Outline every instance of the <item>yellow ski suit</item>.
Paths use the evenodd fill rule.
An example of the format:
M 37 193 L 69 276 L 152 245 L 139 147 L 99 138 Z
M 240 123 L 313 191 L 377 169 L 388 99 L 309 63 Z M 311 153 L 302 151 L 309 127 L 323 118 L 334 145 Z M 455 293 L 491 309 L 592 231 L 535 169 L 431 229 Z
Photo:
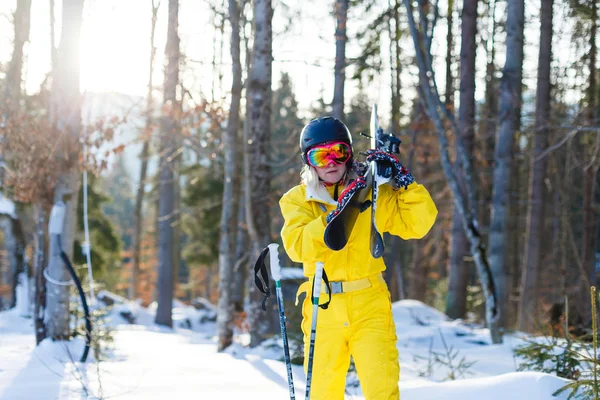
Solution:
M 386 267 L 382 258 L 374 259 L 369 250 L 371 215 L 371 208 L 359 215 L 347 244 L 341 251 L 332 251 L 324 245 L 325 215 L 336 207 L 334 202 L 312 197 L 305 185 L 298 185 L 284 194 L 279 203 L 285 221 L 281 234 L 285 249 L 291 260 L 303 263 L 305 276 L 310 279 L 299 288 L 299 293 L 308 292 L 303 304 L 302 330 L 304 334 L 306 372 L 310 337 L 312 308 L 310 294 L 317 261 L 324 262 L 324 269 L 331 282 L 342 282 L 343 293 L 333 294 L 328 309 L 319 309 L 313 368 L 311 400 L 336 400 L 344 398 L 346 378 L 351 356 L 353 357 L 363 392 L 366 400 L 399 400 L 399 367 L 396 332 L 391 310 L 390 295 L 381 273 Z M 437 216 L 437 209 L 427 189 L 416 182 L 395 192 L 390 185 L 379 186 L 376 216 L 376 226 L 381 233 L 387 232 L 405 239 L 420 239 L 430 230 Z M 325 300 L 329 299 L 323 288 L 320 297 Z M 333 187 L 327 187 L 328 192 L 332 195 Z

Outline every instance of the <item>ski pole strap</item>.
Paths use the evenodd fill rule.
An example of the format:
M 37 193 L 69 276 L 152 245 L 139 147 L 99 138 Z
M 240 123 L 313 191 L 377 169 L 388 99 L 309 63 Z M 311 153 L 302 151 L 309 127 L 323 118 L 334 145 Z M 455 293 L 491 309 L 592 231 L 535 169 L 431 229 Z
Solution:
M 328 301 L 327 302 L 323 304 L 319 304 L 319 306 L 323 309 L 327 309 L 331 301 L 331 286 L 326 273 L 324 269 L 323 268 L 322 278 L 327 288 L 327 293 L 329 297 Z M 314 303 L 314 293 L 315 281 L 313 277 L 313 280 L 311 292 L 311 303 Z
M 266 302 L 270 295 L 270 289 L 268 272 L 265 264 L 265 260 L 269 252 L 269 248 L 267 247 L 262 250 L 262 251 L 254 266 L 254 282 L 257 287 L 265 296 L 262 302 L 262 309 L 266 312 Z M 260 271 L 260 277 L 258 276 Z

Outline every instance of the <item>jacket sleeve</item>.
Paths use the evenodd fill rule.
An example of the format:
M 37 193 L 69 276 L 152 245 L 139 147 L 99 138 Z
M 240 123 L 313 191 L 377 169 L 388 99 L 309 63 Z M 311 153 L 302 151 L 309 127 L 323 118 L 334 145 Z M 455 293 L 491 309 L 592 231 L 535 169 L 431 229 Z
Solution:
M 436 219 L 438 211 L 429 193 L 425 187 L 415 182 L 404 188 L 394 191 L 390 185 L 384 185 L 380 187 L 380 198 L 378 198 L 378 207 L 383 208 L 382 214 L 387 216 L 385 222 L 384 231 L 394 235 L 399 236 L 404 239 L 419 239 L 425 236 L 429 231 L 433 225 Z
M 285 195 L 279 202 L 284 221 L 281 235 L 284 247 L 290 259 L 295 262 L 304 263 L 304 271 L 307 276 L 314 275 L 316 261 L 324 261 L 324 256 L 327 250 L 324 240 L 324 233 L 326 225 L 325 213 L 315 216 L 313 210 L 305 200 L 290 198 L 295 196 Z

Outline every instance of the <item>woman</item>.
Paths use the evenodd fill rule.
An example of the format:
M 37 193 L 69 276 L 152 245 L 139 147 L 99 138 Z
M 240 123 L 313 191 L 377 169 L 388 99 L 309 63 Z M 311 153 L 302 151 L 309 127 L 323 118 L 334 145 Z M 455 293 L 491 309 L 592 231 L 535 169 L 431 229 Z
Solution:
M 346 378 L 351 356 L 353 357 L 363 392 L 367 400 L 399 399 L 399 365 L 396 332 L 391 309 L 390 295 L 382 276 L 385 266 L 382 258 L 372 258 L 369 247 L 371 216 L 370 209 L 359 215 L 345 247 L 339 251 L 332 251 L 325 246 L 324 237 L 327 215 L 341 209 L 348 197 L 343 195 L 344 189 L 353 190 L 357 181 L 352 168 L 353 157 L 351 136 L 346 126 L 338 119 L 328 117 L 315 119 L 305 126 L 300 135 L 301 156 L 305 165 L 301 173 L 302 183 L 287 192 L 280 200 L 280 207 L 285 221 L 281 234 L 284 246 L 290 259 L 303 264 L 305 276 L 310 279 L 299 288 L 299 293 L 310 291 L 317 261 L 323 262 L 325 271 L 333 288 L 329 306 L 319 311 L 312 378 L 311 396 L 312 400 L 335 400 L 344 398 Z M 411 175 L 393 155 L 371 151 L 367 160 L 376 159 L 395 166 L 392 185 L 380 185 L 377 202 L 376 223 L 379 232 L 388 232 L 404 239 L 420 239 L 431 229 L 437 214 L 437 210 L 427 190 L 415 182 Z M 304 334 L 306 371 L 312 307 L 309 293 L 303 304 L 302 330 Z

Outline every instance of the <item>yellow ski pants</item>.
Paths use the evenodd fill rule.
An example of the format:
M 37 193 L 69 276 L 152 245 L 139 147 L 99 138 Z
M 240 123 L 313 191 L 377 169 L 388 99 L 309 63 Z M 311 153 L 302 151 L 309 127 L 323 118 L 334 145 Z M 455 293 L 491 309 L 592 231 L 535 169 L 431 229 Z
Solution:
M 380 273 L 368 278 L 372 287 L 345 293 L 334 294 L 327 309 L 319 308 L 313 364 L 313 370 L 311 390 L 311 400 L 343 400 L 350 357 L 353 357 L 365 400 L 396 400 L 400 398 L 398 386 L 400 371 L 395 325 L 392 316 L 389 291 Z M 312 278 L 299 292 L 308 289 L 303 305 L 303 313 L 302 330 L 304 334 L 305 353 L 304 368 L 307 371 L 312 316 L 311 289 L 307 286 L 312 283 Z M 321 305 L 330 297 L 322 291 L 319 301 Z

